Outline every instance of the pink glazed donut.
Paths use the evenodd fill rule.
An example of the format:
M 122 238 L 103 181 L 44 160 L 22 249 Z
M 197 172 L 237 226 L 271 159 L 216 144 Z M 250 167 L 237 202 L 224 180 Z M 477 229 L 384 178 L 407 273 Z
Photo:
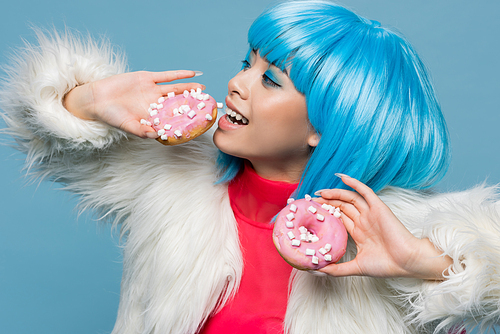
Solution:
M 317 270 L 329 264 L 338 262 L 345 253 L 346 249 L 348 236 L 345 228 L 340 218 L 340 213 L 339 209 L 326 204 L 322 205 L 316 202 L 312 201 L 310 197 L 306 195 L 306 199 L 295 200 L 289 199 L 289 203 L 277 216 L 273 231 L 273 240 L 276 247 L 283 259 L 296 268 L 300 270 Z
M 157 103 L 152 103 L 149 109 L 150 117 L 146 120 L 141 120 L 141 123 L 151 126 L 157 131 L 159 138 L 156 140 L 165 145 L 177 145 L 188 141 L 204 133 L 215 123 L 217 116 L 217 103 L 210 95 L 202 93 L 199 88 L 196 92 L 194 89 L 190 92 L 186 90 L 183 94 L 176 95 L 172 92 L 165 97 L 161 97 Z

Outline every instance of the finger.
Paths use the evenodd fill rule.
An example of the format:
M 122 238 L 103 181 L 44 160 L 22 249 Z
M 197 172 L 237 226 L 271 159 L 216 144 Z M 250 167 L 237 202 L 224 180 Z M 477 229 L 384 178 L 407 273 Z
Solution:
M 344 183 L 349 186 L 362 196 L 370 206 L 376 203 L 374 202 L 379 200 L 378 196 L 375 194 L 371 188 L 367 186 L 363 183 L 356 179 L 348 176 L 346 175 L 341 175 L 342 177 L 341 178 Z
M 350 203 L 357 207 L 359 211 L 368 210 L 369 206 L 363 197 L 359 194 L 355 192 L 343 189 L 332 189 L 328 190 L 321 191 L 322 198 L 329 200 L 338 200 L 344 202 Z
M 152 77 L 153 81 L 157 83 L 170 82 L 176 80 L 194 77 L 197 73 L 195 71 L 187 70 L 177 70 L 175 71 L 174 71 L 152 72 Z
M 357 276 L 361 275 L 361 272 L 358 266 L 354 260 L 348 262 L 328 265 L 318 270 L 320 272 L 322 272 L 335 277 L 353 276 Z
M 149 138 L 153 139 L 158 137 L 158 135 L 155 130 L 151 127 L 146 125 L 144 125 L 139 122 L 134 120 L 130 120 L 122 124 L 121 129 L 129 133 L 137 136 L 143 138 Z
M 197 83 L 177 83 L 179 84 L 165 85 L 158 85 L 156 86 L 160 88 L 160 93 L 162 96 L 166 96 L 169 92 L 173 92 L 177 95 L 181 94 L 186 90 L 195 89 L 199 88 L 203 91 L 206 87 L 204 85 Z

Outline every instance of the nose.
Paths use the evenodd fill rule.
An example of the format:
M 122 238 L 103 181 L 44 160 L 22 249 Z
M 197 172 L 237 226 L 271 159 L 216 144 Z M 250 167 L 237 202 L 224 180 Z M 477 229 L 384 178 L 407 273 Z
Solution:
M 228 86 L 228 92 L 230 96 L 235 94 L 239 95 L 241 99 L 245 100 L 249 98 L 250 94 L 250 75 L 249 70 L 245 71 L 242 70 L 234 77 L 229 81 Z

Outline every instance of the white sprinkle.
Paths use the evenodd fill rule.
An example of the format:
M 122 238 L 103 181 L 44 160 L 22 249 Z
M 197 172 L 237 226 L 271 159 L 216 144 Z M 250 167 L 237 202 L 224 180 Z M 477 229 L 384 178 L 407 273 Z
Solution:
M 224 108 L 223 107 L 223 103 L 218 102 L 217 104 L 217 108 L 220 109 Z
M 197 94 L 196 97 L 196 99 L 202 101 L 203 99 L 203 94 L 199 93 L 201 94 Z
M 201 110 L 205 107 L 205 103 L 204 102 L 200 102 L 197 106 L 198 109 Z
M 335 211 L 340 212 L 340 207 L 336 207 L 335 210 Z
M 147 120 L 143 119 L 142 120 L 141 118 L 140 123 L 146 125 L 147 124 Z
M 314 243 L 319 241 L 319 237 L 315 236 L 312 236 L 311 241 L 312 242 Z
M 307 232 L 307 228 L 303 227 L 305 226 L 301 226 L 300 225 L 299 230 L 302 234 L 306 234 Z
M 323 248 L 320 248 L 319 250 L 319 254 L 320 252 L 323 256 L 324 255 L 328 252 Z
M 201 94 L 202 92 L 201 88 L 197 88 L 196 92 L 197 94 Z
M 312 263 L 317 265 L 319 262 L 319 258 L 315 256 L 313 256 L 311 262 L 312 260 Z
M 294 200 L 294 198 L 288 198 L 287 203 L 288 204 L 292 203 Z
M 146 125 L 149 126 L 153 125 L 152 124 L 151 122 L 147 121 Z
M 203 97 L 203 100 L 206 101 L 210 99 L 210 95 L 209 94 L 205 94 Z
M 289 231 L 287 234 L 290 240 L 291 240 L 295 239 L 295 236 L 292 231 Z
M 294 212 L 295 214 L 297 210 L 297 206 L 295 204 L 291 204 L 290 207 L 290 211 Z
M 185 90 L 184 89 L 183 95 L 186 99 L 189 95 L 189 91 Z
M 181 109 L 185 112 L 189 112 L 187 111 L 191 110 L 189 106 L 190 105 L 182 105 L 179 109 L 183 108 Z
M 159 112 L 155 109 L 153 110 L 151 110 L 150 115 L 151 117 L 157 115 L 158 113 Z
M 293 245 L 291 246 L 296 246 L 296 247 L 300 246 L 301 242 L 300 240 L 294 239 L 291 244 Z
M 164 140 L 168 140 L 168 135 L 165 134 L 161 136 L 161 139 Z
M 170 130 L 172 127 L 173 126 L 169 124 L 165 124 L 164 127 L 165 130 Z
M 161 130 L 158 130 L 157 134 L 159 135 L 157 136 L 161 136 L 164 135 L 166 131 L 164 129 L 160 129 Z
M 337 211 L 336 212 L 335 210 L 334 215 L 336 218 L 340 218 L 341 217 L 341 213 Z
M 286 218 L 289 220 L 287 221 L 292 221 L 295 217 L 296 216 L 292 213 L 288 213 L 286 216 Z
M 313 214 L 317 212 L 317 209 L 313 206 L 309 206 L 307 210 L 311 213 Z
M 328 211 L 332 208 L 332 206 L 325 203 L 323 205 L 322 203 L 322 208 Z
M 174 133 L 174 135 L 178 138 L 182 137 L 182 132 L 179 130 L 175 130 Z
M 168 98 L 174 98 L 175 97 L 175 93 L 173 92 L 169 92 L 167 95 Z
M 157 105 L 156 103 L 152 103 L 151 105 L 150 103 L 150 107 L 153 109 L 154 109 L 158 106 Z
M 163 96 L 159 98 L 158 101 L 159 104 L 163 103 L 165 100 L 165 99 Z
M 335 209 L 336 208 L 332 207 L 329 209 L 329 212 L 332 216 L 335 212 Z
M 206 114 L 205 117 L 208 121 L 211 121 L 213 119 L 212 115 L 208 114 Z
M 191 89 L 190 93 L 191 97 L 196 98 L 196 91 L 193 89 Z
M 323 215 L 319 214 L 317 214 L 316 217 L 317 220 L 323 222 L 325 218 Z
M 307 241 L 307 235 L 305 234 L 300 234 L 300 240 L 303 241 Z
M 332 245 L 328 243 L 323 247 L 326 251 L 327 252 L 328 252 L 332 249 Z
M 331 262 L 332 260 L 332 256 L 330 254 L 326 254 L 324 257 L 325 261 Z
M 159 118 L 155 118 L 153 122 L 154 125 L 159 125 L 160 123 L 160 119 Z
M 157 107 L 158 110 L 162 108 L 163 108 L 163 104 L 158 104 Z
M 196 116 L 196 112 L 193 110 L 192 110 L 186 115 L 191 119 L 192 119 Z
M 287 228 L 294 228 L 294 225 L 292 221 L 286 221 L 286 222 L 285 224 Z
M 312 249 L 307 248 L 305 252 L 306 255 L 310 256 L 314 256 L 315 255 L 315 251 L 316 250 Z
M 310 195 L 306 194 L 305 196 L 305 200 L 307 201 L 311 201 L 312 197 Z

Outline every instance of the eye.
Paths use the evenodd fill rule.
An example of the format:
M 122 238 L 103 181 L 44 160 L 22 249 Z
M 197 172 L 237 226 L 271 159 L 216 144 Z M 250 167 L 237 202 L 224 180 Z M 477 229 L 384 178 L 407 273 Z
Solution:
M 246 60 L 243 60 L 242 63 L 242 67 L 241 69 L 245 71 L 246 70 L 250 68 L 251 67 L 250 63 Z
M 273 80 L 265 73 L 262 76 L 262 82 L 266 85 L 271 87 L 275 87 L 277 88 L 282 86 L 280 85 Z

